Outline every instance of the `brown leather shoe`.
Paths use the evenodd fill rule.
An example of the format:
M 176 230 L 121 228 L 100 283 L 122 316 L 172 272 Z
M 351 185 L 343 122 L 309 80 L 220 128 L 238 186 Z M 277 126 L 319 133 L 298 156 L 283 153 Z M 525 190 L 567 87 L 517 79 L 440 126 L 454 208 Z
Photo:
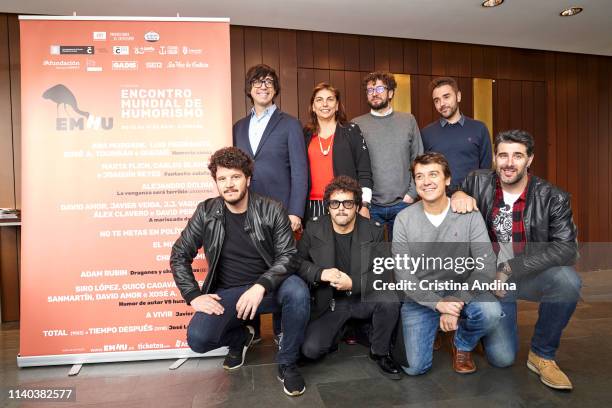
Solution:
M 546 385 L 554 389 L 565 390 L 571 390 L 573 387 L 571 382 L 564 372 L 559 368 L 554 360 L 549 360 L 538 356 L 530 350 L 528 356 L 527 367 L 540 376 L 540 380 Z
M 454 340 L 455 336 L 451 336 L 451 346 L 453 362 L 453 368 L 457 373 L 462 374 L 467 374 L 474 373 L 477 369 L 473 360 L 471 352 L 461 351 L 457 350 Z

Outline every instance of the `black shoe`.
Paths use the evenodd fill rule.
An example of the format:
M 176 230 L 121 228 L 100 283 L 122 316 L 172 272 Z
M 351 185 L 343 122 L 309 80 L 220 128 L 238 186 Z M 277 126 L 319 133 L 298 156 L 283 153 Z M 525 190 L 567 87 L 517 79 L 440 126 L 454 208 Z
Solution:
M 277 378 L 283 383 L 284 387 L 284 391 L 286 395 L 293 396 L 298 396 L 303 394 L 306 389 L 304 380 L 302 376 L 298 370 L 296 364 L 291 364 L 287 365 L 279 365 L 279 373 Z
M 242 346 L 235 348 L 230 348 L 229 351 L 224 360 L 223 367 L 228 370 L 232 370 L 236 369 L 240 367 L 244 364 L 245 360 L 245 356 L 248 349 L 252 343 L 254 336 L 254 329 L 250 326 L 245 326 L 246 335 L 245 340 Z
M 369 356 L 372 360 L 376 362 L 382 374 L 391 379 L 397 380 L 401 379 L 401 372 L 399 366 L 393 361 L 389 355 L 384 355 L 382 356 L 373 354 L 370 350 Z

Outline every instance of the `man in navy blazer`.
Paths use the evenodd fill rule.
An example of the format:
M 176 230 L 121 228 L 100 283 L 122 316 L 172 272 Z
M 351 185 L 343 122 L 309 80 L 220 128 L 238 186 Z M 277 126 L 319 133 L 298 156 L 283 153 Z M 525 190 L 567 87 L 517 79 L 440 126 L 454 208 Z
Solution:
M 253 105 L 250 114 L 235 123 L 233 129 L 233 144 L 247 153 L 255 162 L 254 171 L 251 179 L 250 190 L 281 202 L 288 211 L 292 231 L 300 231 L 306 203 L 308 178 L 307 157 L 301 124 L 297 119 L 281 111 L 274 103 L 274 99 L 280 92 L 280 81 L 274 69 L 264 64 L 260 64 L 250 68 L 246 74 L 245 93 Z M 278 346 L 281 341 L 281 318 L 276 313 L 273 320 L 274 339 Z M 261 341 L 259 316 L 251 322 L 255 330 L 255 342 Z
M 236 122 L 233 128 L 233 144 L 247 153 L 256 161 L 250 189 L 258 194 L 270 197 L 284 204 L 287 209 L 293 231 L 299 231 L 301 227 L 301 219 L 304 213 L 307 194 L 307 157 L 303 137 L 302 126 L 297 119 L 281 111 L 274 105 L 274 99 L 280 92 L 279 79 L 274 69 L 263 64 L 250 67 L 246 75 L 245 92 L 253 104 L 251 111 L 246 117 Z

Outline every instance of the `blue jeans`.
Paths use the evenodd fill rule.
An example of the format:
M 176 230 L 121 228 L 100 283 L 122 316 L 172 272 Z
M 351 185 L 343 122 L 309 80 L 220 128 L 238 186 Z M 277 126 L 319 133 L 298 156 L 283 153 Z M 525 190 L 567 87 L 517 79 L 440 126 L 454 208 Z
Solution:
M 265 296 L 257 309 L 257 314 L 282 312 L 283 340 L 277 358 L 278 364 L 293 364 L 298 360 L 299 354 L 304 338 L 304 332 L 310 316 L 310 294 L 307 286 L 303 280 L 295 274 L 285 280 L 276 291 Z M 204 353 L 223 346 L 233 348 L 240 347 L 243 343 L 246 335 L 243 327 L 246 322 L 237 318 L 236 304 L 241 295 L 253 285 L 247 285 L 219 290 L 215 293 L 221 297 L 220 303 L 224 308 L 224 313 L 220 316 L 196 312 L 190 321 L 187 331 L 187 340 L 191 349 L 198 353 Z
M 394 221 L 398 213 L 405 208 L 410 205 L 402 201 L 398 203 L 391 206 L 381 206 L 376 204 L 372 204 L 370 210 L 370 215 L 373 220 L 378 222 L 383 225 L 387 224 L 389 241 L 390 243 L 392 240 Z
M 517 306 L 516 300 L 520 299 L 540 302 L 537 320 L 531 342 L 531 351 L 542 358 L 554 360 L 556 352 L 559 346 L 562 333 L 569 321 L 575 309 L 580 296 L 581 280 L 573 267 L 564 266 L 551 268 L 518 281 L 516 291 L 507 293 L 500 301 L 504 316 L 496 328 L 483 338 L 483 343 L 488 360 L 494 366 L 505 367 L 513 364 L 518 350 Z
M 401 308 L 401 317 L 408 367 L 401 367 L 409 375 L 418 375 L 426 373 L 432 367 L 433 353 L 433 345 L 439 326 L 440 312 L 414 302 L 404 302 Z M 459 351 L 473 351 L 480 339 L 496 327 L 502 315 L 502 308 L 492 295 L 485 294 L 481 297 L 475 299 L 463 307 L 454 340 L 455 345 Z

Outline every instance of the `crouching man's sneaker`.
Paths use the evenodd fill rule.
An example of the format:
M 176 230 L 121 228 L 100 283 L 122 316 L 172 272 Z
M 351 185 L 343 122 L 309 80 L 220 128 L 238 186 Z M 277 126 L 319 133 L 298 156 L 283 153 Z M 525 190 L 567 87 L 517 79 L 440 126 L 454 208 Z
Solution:
M 279 365 L 279 370 L 278 379 L 283 383 L 284 387 L 284 391 L 286 395 L 293 396 L 298 396 L 304 393 L 306 388 L 304 380 L 297 368 L 296 364 L 290 364 L 288 365 Z
M 566 375 L 558 366 L 554 360 L 545 359 L 538 356 L 530 350 L 528 356 L 527 367 L 532 371 L 539 375 L 542 382 L 546 385 L 552 388 L 562 390 L 571 390 L 573 387 L 571 382 Z
M 234 370 L 243 366 L 245 360 L 245 356 L 248 349 L 251 345 L 255 336 L 254 328 L 248 325 L 244 327 L 245 333 L 245 339 L 242 345 L 234 348 L 230 348 L 229 351 L 224 360 L 223 367 L 228 370 Z

